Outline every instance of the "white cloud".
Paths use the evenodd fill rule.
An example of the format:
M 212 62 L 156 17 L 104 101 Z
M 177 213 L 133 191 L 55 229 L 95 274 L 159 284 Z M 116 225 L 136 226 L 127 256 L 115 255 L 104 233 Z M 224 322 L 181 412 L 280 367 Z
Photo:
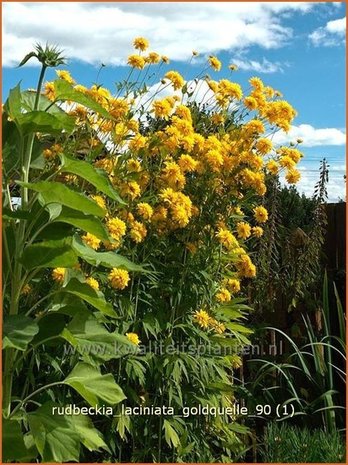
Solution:
M 346 24 L 346 17 L 330 21 L 323 27 L 321 27 L 312 32 L 309 37 L 312 42 L 315 46 L 321 46 L 319 45 L 328 46 L 334 46 L 346 43 L 345 42 Z
M 292 126 L 291 130 L 286 134 L 279 131 L 274 135 L 273 140 L 276 144 L 281 144 L 286 143 L 290 140 L 303 139 L 303 143 L 301 145 L 305 147 L 326 146 L 338 146 L 346 144 L 346 134 L 342 129 L 336 128 L 322 128 L 318 129 L 308 124 L 301 124 L 298 126 Z
M 254 71 L 260 73 L 268 73 L 283 72 L 284 68 L 288 64 L 283 64 L 279 62 L 271 62 L 264 58 L 263 57 L 262 62 L 253 60 L 234 59 L 232 64 L 236 64 L 241 70 L 250 71 Z
M 5 2 L 3 6 L 3 65 L 8 66 L 15 66 L 31 49 L 35 41 L 55 43 L 62 47 L 69 58 L 81 60 L 88 63 L 122 64 L 125 56 L 131 51 L 131 42 L 134 36 L 143 35 L 150 39 L 152 48 L 177 60 L 185 60 L 190 57 L 192 49 L 197 49 L 201 54 L 215 53 L 222 50 L 239 50 L 255 45 L 268 49 L 281 47 L 291 39 L 293 30 L 283 25 L 283 17 L 293 14 L 304 14 L 311 10 L 313 2 L 265 2 L 248 4 L 243 2 L 178 3 L 174 2 L 129 3 L 27 2 Z

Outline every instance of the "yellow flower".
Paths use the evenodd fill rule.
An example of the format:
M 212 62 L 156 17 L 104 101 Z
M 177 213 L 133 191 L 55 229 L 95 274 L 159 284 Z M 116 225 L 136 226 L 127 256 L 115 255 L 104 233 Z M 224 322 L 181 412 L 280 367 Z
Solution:
M 21 293 L 21 295 L 27 295 L 31 293 L 32 289 L 32 288 L 29 284 L 25 284 L 22 288 Z
M 224 280 L 224 284 L 227 289 L 232 293 L 238 293 L 240 290 L 240 281 L 236 279 L 232 278 L 227 278 L 229 279 Z
M 192 172 L 196 170 L 197 164 L 198 162 L 191 157 L 190 155 L 184 154 L 182 155 L 181 155 L 178 161 L 178 164 L 180 168 L 183 173 L 190 172 Z
M 216 235 L 216 236 L 219 241 L 227 250 L 231 250 L 231 249 L 236 247 L 239 245 L 237 240 L 233 234 L 228 230 L 220 227 Z
M 106 205 L 105 200 L 102 196 L 98 195 L 92 195 L 91 197 L 102 209 L 106 210 Z
M 255 220 L 259 223 L 263 223 L 267 221 L 268 217 L 268 213 L 266 209 L 265 208 L 261 206 L 257 206 L 253 211 L 254 211 L 254 216 Z
M 228 97 L 233 98 L 239 100 L 241 99 L 243 94 L 242 91 L 241 86 L 237 83 L 232 82 L 226 79 L 222 79 L 219 83 L 218 86 L 218 90 L 220 94 L 224 97 Z
M 146 62 L 152 64 L 156 64 L 160 62 L 161 58 L 161 57 L 158 53 L 154 52 L 150 52 L 146 58 L 145 57 Z
M 116 119 L 118 119 L 122 118 L 126 116 L 129 110 L 129 106 L 127 101 L 123 99 L 120 99 L 113 98 L 109 99 L 108 104 L 109 105 L 108 110 L 111 116 L 112 116 Z
M 155 100 L 152 105 L 154 112 L 156 118 L 161 118 L 168 119 L 169 116 L 172 110 L 172 107 L 167 99 L 163 99 L 161 100 Z
M 178 72 L 174 71 L 170 71 L 165 74 L 165 78 L 169 79 L 171 82 L 173 86 L 174 90 L 176 90 L 181 89 L 184 85 L 185 82 L 183 78 Z
M 256 276 L 256 268 L 255 266 L 248 255 L 244 254 L 240 258 L 236 265 L 238 269 L 239 273 L 241 277 L 251 278 Z
M 141 170 L 141 165 L 139 161 L 134 159 L 129 159 L 126 164 L 128 172 L 140 172 Z
M 256 150 L 260 153 L 264 155 L 270 152 L 272 148 L 272 143 L 269 139 L 265 138 L 260 138 L 256 143 Z
M 52 279 L 60 284 L 62 284 L 64 281 L 66 270 L 66 268 L 62 268 L 60 267 L 52 270 Z
M 129 56 L 128 57 L 127 64 L 134 68 L 141 69 L 139 70 L 143 69 L 146 63 L 145 60 L 142 56 L 138 55 L 131 55 Z
M 95 290 L 98 291 L 99 289 L 99 285 L 98 281 L 94 278 L 93 277 L 90 277 L 86 278 L 86 283 Z
M 134 48 L 141 51 L 145 51 L 149 46 L 149 41 L 146 39 L 142 37 L 138 37 L 134 39 L 133 44 Z
M 209 325 L 217 334 L 222 334 L 225 332 L 226 328 L 224 324 L 220 322 L 219 322 L 215 319 L 214 318 L 210 318 Z
M 221 288 L 215 296 L 218 302 L 224 303 L 226 302 L 230 302 L 231 298 L 231 295 L 229 291 L 225 288 Z
M 137 211 L 140 216 L 145 220 L 150 220 L 153 214 L 153 208 L 147 203 L 139 203 L 137 206 Z
M 261 121 L 257 119 L 252 119 L 254 120 L 251 120 L 244 125 L 244 128 L 247 133 L 256 134 L 260 134 L 265 132 L 265 129 L 263 124 L 262 121 Z
M 107 227 L 110 234 L 112 238 L 119 242 L 123 235 L 125 235 L 126 231 L 126 226 L 125 222 L 120 219 L 116 217 L 117 218 L 112 218 L 107 221 Z
M 257 101 L 254 97 L 248 96 L 246 98 L 245 96 L 244 103 L 245 107 L 249 109 L 249 110 L 253 110 L 257 109 L 258 106 Z
M 134 344 L 138 346 L 139 346 L 140 342 L 141 342 L 137 334 L 135 333 L 126 333 L 127 338 Z
M 251 236 L 251 228 L 249 224 L 245 222 L 239 222 L 236 227 L 237 231 L 237 234 L 239 238 L 246 239 Z
M 142 242 L 145 238 L 147 234 L 147 230 L 144 224 L 137 221 L 133 221 L 131 229 L 130 232 L 130 236 L 133 241 L 137 243 L 138 243 Z
M 278 163 L 274 160 L 270 160 L 267 164 L 266 167 L 268 170 L 272 175 L 276 175 L 279 171 L 279 167 Z
M 166 64 L 169 64 L 170 61 L 168 57 L 164 55 L 162 55 L 161 58 L 162 62 Z
M 140 196 L 141 192 L 141 190 L 139 184 L 135 181 L 130 181 L 121 186 L 121 190 L 123 194 L 130 198 L 132 200 Z
M 264 86 L 264 85 L 261 79 L 257 77 L 253 77 L 249 79 L 249 83 L 257 90 L 263 90 Z
M 206 311 L 201 309 L 196 311 L 193 318 L 196 323 L 201 327 L 204 328 L 208 328 L 209 326 L 210 321 L 210 317 Z
M 126 288 L 130 280 L 129 273 L 125 270 L 118 268 L 113 268 L 111 272 L 109 273 L 108 278 L 112 287 L 116 289 L 122 290 Z
M 129 143 L 129 149 L 134 151 L 138 151 L 145 147 L 147 142 L 147 138 L 146 137 L 141 135 L 142 134 L 136 134 L 133 138 Z
M 287 155 L 283 156 L 282 156 L 279 161 L 280 166 L 290 169 L 294 167 L 295 165 L 295 164 L 294 160 Z
M 262 236 L 264 231 L 262 227 L 257 226 L 252 228 L 252 232 L 253 236 L 258 237 L 258 238 Z
M 290 184 L 294 184 L 298 182 L 300 180 L 301 176 L 300 172 L 297 169 L 293 168 L 294 169 L 289 169 L 285 177 L 286 181 Z
M 161 180 L 167 184 L 172 188 L 178 189 L 182 189 L 184 187 L 186 180 L 184 175 L 181 170 L 179 165 L 174 162 L 165 162 L 165 166 L 162 170 L 161 175 Z
M 90 247 L 95 250 L 96 250 L 99 248 L 101 241 L 101 240 L 97 238 L 97 237 L 90 233 L 86 233 L 82 238 L 83 242 Z
M 54 101 L 56 97 L 54 83 L 52 82 L 46 82 L 44 88 L 45 89 L 44 94 L 49 100 Z
M 209 56 L 209 57 L 208 61 L 210 66 L 211 66 L 213 70 L 218 71 L 220 71 L 222 65 L 220 61 L 217 57 L 213 56 Z
M 70 71 L 64 70 L 56 70 L 56 73 L 60 79 L 62 79 L 71 84 L 74 84 L 75 82 L 73 78 L 71 76 L 69 72 Z

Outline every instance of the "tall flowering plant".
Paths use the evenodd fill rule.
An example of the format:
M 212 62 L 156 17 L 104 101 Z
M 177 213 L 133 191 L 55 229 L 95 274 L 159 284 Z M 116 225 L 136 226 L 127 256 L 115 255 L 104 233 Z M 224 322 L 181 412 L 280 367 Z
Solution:
M 208 415 L 179 415 L 184 408 L 202 405 L 221 409 L 234 406 L 233 371 L 241 365 L 240 348 L 247 343 L 249 330 L 243 322 L 249 309 L 243 302 L 243 287 L 258 273 L 247 247 L 261 236 L 268 214 L 263 204 L 267 178 L 284 170 L 287 182 L 296 183 L 300 176 L 296 166 L 302 155 L 295 145 L 274 148 L 271 135 L 278 130 L 288 131 L 296 112 L 280 93 L 254 77 L 245 96 L 240 85 L 227 79 L 214 80 L 204 72 L 218 72 L 222 65 L 216 57 L 210 56 L 200 77 L 188 83 L 176 70 L 163 71 L 170 59 L 148 50 L 148 41 L 140 37 L 134 40 L 135 53 L 128 57 L 129 78 L 118 84 L 114 94 L 102 86 L 86 87 L 76 83 L 67 70 L 58 70 L 56 81 L 44 82 L 45 68 L 63 64 L 58 50 L 39 47 L 23 61 L 36 57 L 43 64 L 36 92 L 13 89 L 4 108 L 4 203 L 5 299 L 4 347 L 5 353 L 4 392 L 5 429 L 13 432 L 19 453 L 5 448 L 8 460 L 26 460 L 39 457 L 44 461 L 141 461 L 231 461 L 243 450 L 246 431 L 235 414 Z M 81 405 L 109 405 L 115 413 L 93 423 L 89 416 L 54 416 L 51 409 L 70 403 Z M 125 407 L 173 407 L 174 415 L 126 415 Z M 60 433 L 70 441 L 58 441 L 52 430 Z M 20 197 L 20 207 L 14 208 L 14 197 Z M 30 369 L 34 376 L 25 378 Z

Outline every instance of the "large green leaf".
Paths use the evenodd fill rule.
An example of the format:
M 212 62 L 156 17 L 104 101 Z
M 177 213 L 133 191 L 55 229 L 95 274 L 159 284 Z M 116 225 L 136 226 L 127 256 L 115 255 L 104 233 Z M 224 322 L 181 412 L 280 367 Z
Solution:
M 64 110 L 60 108 L 56 103 L 52 103 L 45 95 L 41 95 L 38 102 L 38 106 L 37 110 L 44 111 L 55 114 L 56 113 L 64 113 Z M 21 97 L 22 95 L 22 108 L 27 111 L 33 111 L 35 103 L 36 95 L 36 91 L 27 90 L 22 92 Z
M 119 385 L 115 383 L 113 376 L 110 374 L 102 375 L 98 369 L 84 362 L 77 364 L 72 371 L 64 381 L 65 384 L 70 386 L 76 390 L 91 406 L 99 405 L 100 401 L 114 406 L 126 398 L 126 397 Z
M 29 462 L 37 456 L 37 450 L 33 447 L 26 447 L 25 441 L 26 437 L 23 433 L 19 422 L 13 419 L 9 420 L 7 419 L 3 419 L 2 424 L 2 462 Z
M 175 448 L 179 446 L 180 442 L 179 436 L 168 420 L 164 419 L 163 427 L 165 434 L 165 439 L 169 447 L 173 447 Z
M 73 461 L 78 462 L 80 453 L 80 438 L 78 433 L 71 426 L 71 421 L 64 415 L 53 414 L 53 408 L 57 406 L 53 402 L 48 402 L 43 405 L 34 412 L 28 414 L 29 427 L 34 439 L 37 448 L 41 456 L 43 462 L 57 462 L 59 463 Z
M 16 120 L 24 134 L 39 132 L 46 132 L 52 134 L 59 134 L 63 131 L 69 132 L 69 133 L 73 131 L 75 123 L 75 118 L 65 113 L 56 113 L 52 114 L 44 111 L 35 110 L 27 113 L 23 113 L 16 118 Z
M 146 270 L 141 266 L 135 264 L 128 259 L 114 252 L 97 252 L 91 248 L 85 245 L 78 236 L 75 236 L 72 243 L 72 246 L 78 256 L 82 258 L 88 263 L 95 266 L 103 266 L 109 268 L 121 268 L 125 269 L 129 271 L 146 272 Z
M 62 183 L 49 181 L 43 181 L 36 183 L 27 183 L 17 182 L 18 184 L 40 193 L 45 205 L 55 203 L 64 205 L 70 208 L 84 212 L 85 214 L 89 214 L 101 217 L 104 217 L 106 212 L 95 202 L 84 195 L 70 189 Z
M 70 238 L 58 240 L 49 240 L 36 243 L 25 248 L 20 260 L 26 269 L 29 270 L 36 268 L 46 268 L 67 267 L 67 268 L 75 266 L 78 262 L 77 255 L 72 247 Z
M 112 305 L 106 302 L 104 296 L 101 292 L 95 290 L 90 286 L 86 283 L 81 283 L 78 279 L 74 278 L 69 281 L 69 283 L 63 289 L 62 287 L 62 292 L 66 292 L 76 296 L 80 298 L 94 307 L 104 314 L 113 317 L 117 316 L 117 315 L 112 306 Z
M 73 428 L 79 436 L 81 442 L 88 450 L 93 451 L 97 450 L 102 448 L 109 451 L 108 447 L 104 441 L 102 435 L 94 426 L 92 420 L 88 416 L 84 415 L 72 415 L 66 417 L 70 422 Z
M 98 113 L 105 118 L 109 119 L 113 119 L 111 115 L 99 104 L 94 100 L 81 92 L 74 89 L 72 85 L 62 79 L 58 79 L 54 81 L 56 100 L 63 100 L 78 103 Z
M 30 318 L 23 315 L 9 315 L 4 317 L 3 332 L 3 349 L 10 348 L 14 348 L 21 351 L 25 351 L 28 345 L 39 331 L 39 327 L 35 321 Z
M 116 359 L 128 354 L 137 353 L 137 346 L 130 342 L 127 337 L 115 332 L 110 333 L 105 327 L 98 323 L 94 315 L 82 314 L 77 314 L 62 333 L 62 336 L 76 347 L 77 351 L 81 354 L 86 362 L 91 363 Z
M 20 89 L 20 84 L 17 84 L 17 86 L 11 89 L 9 93 L 9 96 L 5 104 L 5 110 L 11 118 L 11 119 L 15 120 L 17 117 L 21 115 L 21 97 L 22 97 Z
M 125 203 L 114 189 L 107 176 L 104 170 L 99 170 L 95 168 L 89 163 L 85 161 L 75 159 L 70 157 L 66 155 L 61 155 L 62 167 L 61 165 L 60 171 L 69 173 L 77 175 L 81 177 L 86 180 L 94 186 L 100 191 L 107 195 L 111 198 L 118 201 L 120 203 L 125 204 Z
M 54 220 L 54 222 L 62 222 L 70 224 L 78 228 L 88 232 L 96 236 L 101 240 L 105 241 L 109 241 L 110 239 L 103 225 L 99 219 L 94 216 L 85 214 L 81 211 L 75 210 L 68 207 L 62 207 L 59 209 L 58 216 Z M 58 204 L 49 204 L 52 205 L 60 205 Z

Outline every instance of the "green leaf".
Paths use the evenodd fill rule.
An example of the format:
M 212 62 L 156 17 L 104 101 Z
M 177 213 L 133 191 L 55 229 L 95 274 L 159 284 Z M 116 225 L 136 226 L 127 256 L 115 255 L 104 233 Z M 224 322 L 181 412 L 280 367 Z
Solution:
M 17 181 L 18 184 L 40 193 L 44 203 L 46 205 L 54 203 L 58 203 L 79 211 L 82 211 L 86 214 L 94 215 L 100 217 L 104 217 L 106 212 L 95 202 L 81 193 L 75 192 L 60 182 L 44 181 L 36 183 L 24 183 Z
M 72 415 L 67 417 L 76 433 L 77 433 L 81 442 L 87 449 L 91 451 L 95 451 L 102 448 L 109 451 L 108 447 L 104 441 L 103 436 L 94 426 L 92 420 L 88 416 L 84 415 Z
M 20 67 L 27 63 L 27 61 L 33 57 L 37 57 L 37 56 L 35 52 L 31 52 L 27 54 L 22 60 L 18 66 L 19 67 Z
M 62 167 L 61 165 L 60 171 L 69 173 L 77 175 L 88 181 L 91 184 L 99 191 L 100 191 L 122 204 L 126 204 L 125 203 L 114 189 L 109 179 L 104 170 L 99 170 L 95 168 L 89 163 L 85 161 L 75 159 L 63 154 L 60 156 L 62 163 Z
M 113 119 L 111 115 L 99 104 L 94 100 L 81 92 L 74 89 L 73 86 L 66 81 L 61 79 L 54 80 L 55 95 L 57 100 L 65 100 L 75 102 L 80 104 L 98 113 L 105 118 L 109 119 Z
M 97 252 L 83 243 L 80 238 L 75 236 L 72 243 L 72 246 L 78 256 L 82 258 L 88 263 L 95 266 L 104 266 L 108 268 L 121 268 L 125 269 L 129 271 L 142 272 L 147 272 L 142 266 L 135 264 L 126 258 L 114 252 Z
M 43 241 L 26 247 L 20 259 L 21 262 L 26 269 L 29 270 L 36 268 L 49 268 L 64 267 L 69 268 L 75 266 L 78 262 L 77 255 L 72 247 L 70 238 L 60 240 L 53 240 Z
M 15 120 L 17 117 L 21 115 L 21 97 L 20 84 L 17 84 L 17 86 L 10 90 L 8 99 L 5 104 L 5 110 L 11 118 L 11 119 Z
M 55 104 L 51 101 L 44 95 L 40 95 L 38 106 L 37 110 L 47 111 L 49 113 L 65 113 L 59 106 Z M 27 90 L 27 91 L 22 92 L 22 108 L 27 111 L 33 111 L 35 103 L 36 95 L 36 91 Z
M 21 210 L 22 209 L 18 209 L 14 211 L 13 211 L 8 208 L 3 208 L 3 212 L 2 217 L 4 220 L 19 219 L 21 219 L 26 220 L 30 218 L 30 212 Z
M 23 113 L 17 116 L 16 120 L 24 134 L 36 132 L 46 132 L 52 134 L 60 134 L 63 130 L 69 133 L 73 131 L 75 123 L 75 118 L 65 113 L 48 113 L 44 111 L 35 110 L 27 113 Z
M 121 388 L 116 384 L 112 375 L 110 374 L 102 375 L 98 369 L 86 363 L 78 363 L 64 381 L 64 384 L 68 385 L 75 389 L 91 406 L 99 405 L 99 401 L 101 401 L 114 406 L 126 398 Z
M 83 357 L 86 362 L 93 364 L 95 360 L 99 361 L 106 361 L 119 358 L 125 355 L 138 353 L 137 346 L 131 343 L 127 337 L 115 332 L 110 332 L 96 320 L 95 316 L 84 313 L 82 314 L 77 314 L 62 333 L 62 337 L 72 344 Z
M 29 462 L 37 456 L 37 450 L 34 448 L 27 448 L 24 440 L 25 436 L 24 436 L 19 422 L 15 420 L 2 419 L 2 450 L 3 454 L 2 458 L 3 462 Z
M 179 446 L 180 444 L 180 440 L 177 433 L 176 432 L 168 420 L 164 419 L 163 427 L 165 434 L 165 439 L 168 445 L 175 448 Z
M 70 294 L 74 295 L 80 298 L 94 307 L 104 314 L 112 317 L 116 317 L 117 315 L 112 306 L 112 305 L 106 302 L 103 294 L 99 291 L 94 290 L 92 287 L 85 283 L 81 282 L 75 278 L 72 278 L 69 282 L 63 289 L 62 287 L 62 292 L 66 292 Z
M 78 462 L 80 453 L 80 439 L 79 435 L 75 430 L 71 428 L 71 423 L 67 417 L 63 415 L 53 414 L 53 407 L 57 406 L 52 402 L 48 402 L 43 405 L 34 412 L 28 414 L 29 427 L 34 439 L 37 448 L 42 458 L 42 462 L 57 462 L 59 463 L 73 461 Z
M 76 210 L 66 207 L 61 207 L 58 215 L 54 218 L 54 222 L 62 222 L 70 224 L 78 228 L 88 232 L 96 236 L 101 240 L 105 241 L 109 241 L 110 239 L 103 225 L 99 219 L 94 216 L 90 215 L 86 215 L 81 211 Z M 61 205 L 59 204 L 49 204 L 52 205 Z
M 10 348 L 14 348 L 21 351 L 25 351 L 28 345 L 32 340 L 39 330 L 37 323 L 30 318 L 23 315 L 9 315 L 5 317 L 3 327 L 3 349 Z

